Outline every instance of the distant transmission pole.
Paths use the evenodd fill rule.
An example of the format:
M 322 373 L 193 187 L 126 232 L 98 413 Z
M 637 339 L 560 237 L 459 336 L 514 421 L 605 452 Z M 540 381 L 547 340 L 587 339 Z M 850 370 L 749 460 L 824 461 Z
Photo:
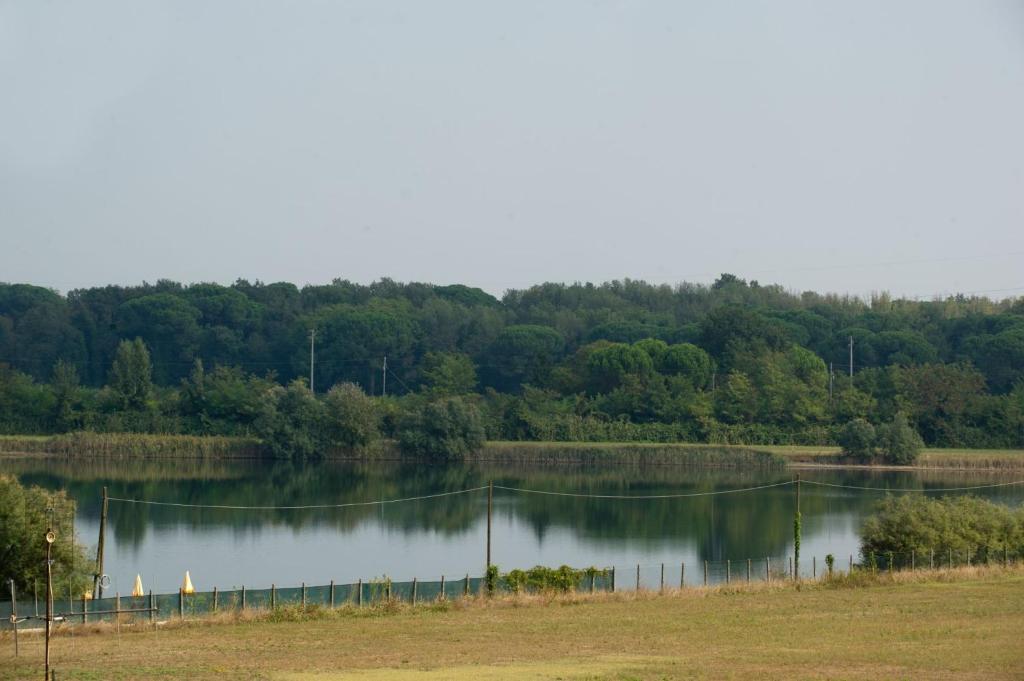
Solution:
M 309 381 L 311 393 L 315 393 L 314 382 L 315 351 L 315 343 L 316 329 L 314 328 L 310 330 L 310 381 Z
M 388 356 L 384 355 L 382 369 L 382 396 L 386 396 L 386 389 L 387 367 L 387 357 Z
M 848 339 L 849 341 L 849 375 L 852 380 L 853 377 L 853 356 L 854 340 L 851 334 Z
M 831 401 L 833 398 L 834 376 L 834 371 L 833 364 L 831 361 L 829 364 L 829 400 Z

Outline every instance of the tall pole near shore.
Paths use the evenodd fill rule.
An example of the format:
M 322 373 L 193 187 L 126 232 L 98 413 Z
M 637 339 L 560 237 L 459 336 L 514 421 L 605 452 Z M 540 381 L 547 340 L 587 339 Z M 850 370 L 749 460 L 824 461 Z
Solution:
M 492 530 L 493 491 L 493 481 L 489 481 L 488 487 L 487 508 L 487 525 L 486 548 L 486 567 L 488 571 L 492 563 L 491 556 Z
M 105 531 L 108 509 L 108 491 L 106 485 L 102 489 L 102 499 L 101 514 L 97 550 L 97 559 L 96 572 L 94 576 L 93 598 L 98 599 L 102 597 L 102 580 L 104 572 L 104 553 Z

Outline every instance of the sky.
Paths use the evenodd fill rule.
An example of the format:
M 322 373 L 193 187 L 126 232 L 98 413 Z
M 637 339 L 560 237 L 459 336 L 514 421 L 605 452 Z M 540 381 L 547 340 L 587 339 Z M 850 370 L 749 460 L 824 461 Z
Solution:
M 58 289 L 170 279 L 188 282 L 250 280 L 326 283 L 335 278 L 463 283 L 497 293 L 546 281 L 604 281 L 628 277 L 657 283 L 710 282 L 722 271 L 792 289 L 868 295 L 879 290 L 922 299 L 958 292 L 1024 296 L 1024 4 L 1021 0 L 589 0 L 408 0 L 215 0 L 0 0 L 0 281 L 33 283 Z

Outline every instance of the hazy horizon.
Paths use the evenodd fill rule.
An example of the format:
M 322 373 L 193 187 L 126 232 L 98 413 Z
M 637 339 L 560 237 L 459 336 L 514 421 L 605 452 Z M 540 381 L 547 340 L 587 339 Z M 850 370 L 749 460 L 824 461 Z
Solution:
M 0 281 L 31 283 L 59 290 L 170 279 L 183 282 L 251 280 L 326 283 L 335 278 L 467 284 L 496 294 L 538 283 L 635 279 L 656 283 L 711 283 L 722 271 L 795 290 L 867 296 L 874 292 L 924 299 L 962 293 L 1001 297 L 1024 293 L 1024 133 L 1024 4 L 1013 0 L 828 3 L 793 0 L 739 3 L 586 1 L 497 3 L 444 0 L 427 6 L 390 0 L 329 2 L 106 0 L 87 4 L 16 1 L 0 5 Z

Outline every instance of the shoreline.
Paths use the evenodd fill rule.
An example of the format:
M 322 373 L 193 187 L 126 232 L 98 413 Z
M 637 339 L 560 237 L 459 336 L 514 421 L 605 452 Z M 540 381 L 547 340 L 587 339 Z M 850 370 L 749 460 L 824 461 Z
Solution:
M 488 441 L 480 451 L 462 460 L 470 462 L 545 464 L 579 464 L 610 463 L 721 468 L 767 468 L 905 471 L 950 471 L 1009 472 L 1024 471 L 1024 450 L 974 450 L 925 448 L 914 465 L 865 464 L 842 460 L 838 447 L 816 446 L 741 445 L 686 443 L 509 441 Z M 0 436 L 0 460 L 62 458 L 161 460 L 202 460 L 235 461 L 274 460 L 261 454 L 258 442 L 254 439 L 219 436 L 158 435 L 126 433 L 72 433 L 52 436 Z M 382 441 L 366 452 L 329 452 L 323 459 L 334 461 L 411 461 L 398 452 L 392 441 Z

